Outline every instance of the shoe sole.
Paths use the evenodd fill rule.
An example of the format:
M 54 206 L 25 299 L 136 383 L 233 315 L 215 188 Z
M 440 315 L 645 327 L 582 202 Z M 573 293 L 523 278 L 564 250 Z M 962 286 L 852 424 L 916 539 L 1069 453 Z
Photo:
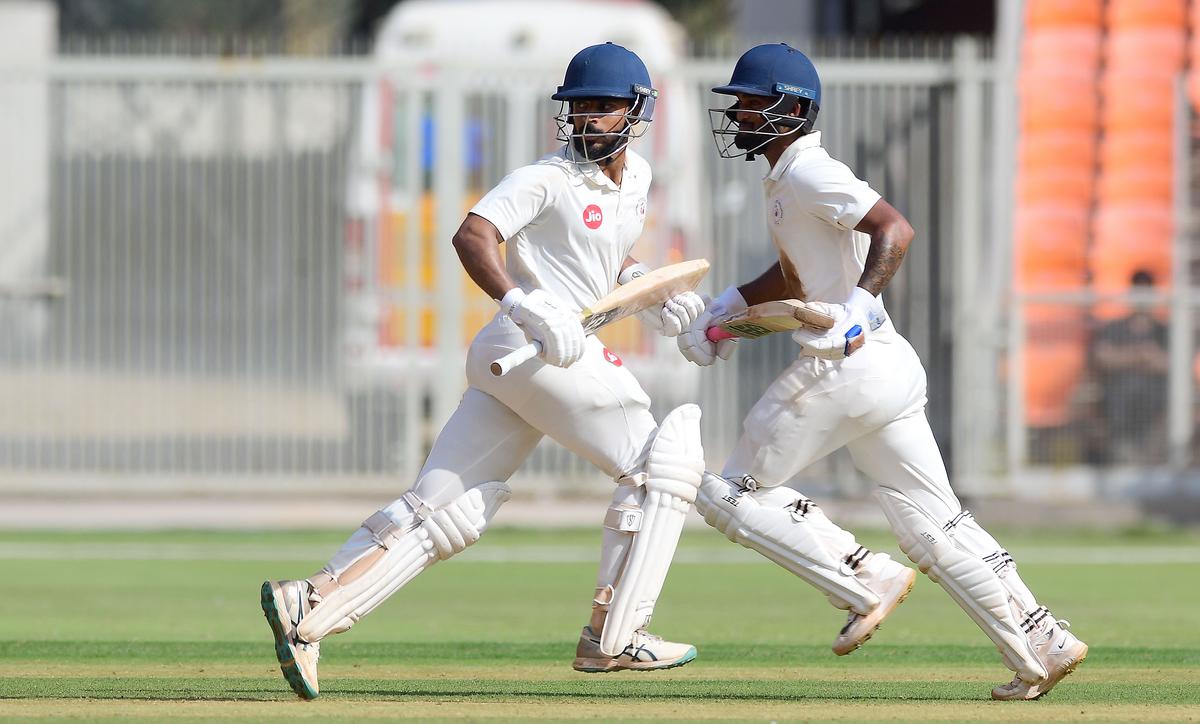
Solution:
M 992 699 L 1002 701 L 1035 701 L 1041 698 L 1047 694 L 1061 681 L 1075 671 L 1076 668 L 1085 660 L 1089 650 L 1085 643 L 1079 656 L 1064 668 L 1059 670 L 1058 674 L 1045 682 L 1046 687 L 1033 697 L 1009 697 L 997 696 L 994 690 L 992 693 Z
M 680 667 L 694 660 L 698 654 L 693 646 L 684 655 L 674 662 L 665 665 L 637 667 L 620 665 L 613 659 L 602 665 L 585 663 L 595 661 L 595 659 L 583 660 L 577 659 L 573 662 L 572 669 L 584 673 L 607 673 L 615 671 L 632 671 L 636 672 L 659 671 Z
M 285 625 L 279 613 L 281 605 L 277 600 L 275 589 L 269 580 L 262 585 L 260 595 L 261 607 L 274 636 L 276 655 L 280 665 L 281 672 L 291 688 L 301 699 L 310 700 L 317 698 L 318 693 L 306 680 L 296 663 Z
M 881 611 L 874 626 L 861 638 L 856 641 L 853 646 L 841 650 L 835 642 L 832 648 L 833 652 L 839 656 L 847 655 L 855 651 L 872 638 L 875 632 L 881 627 L 883 622 L 910 594 L 916 582 L 916 573 L 909 568 L 910 574 L 909 581 L 904 591 L 885 609 Z

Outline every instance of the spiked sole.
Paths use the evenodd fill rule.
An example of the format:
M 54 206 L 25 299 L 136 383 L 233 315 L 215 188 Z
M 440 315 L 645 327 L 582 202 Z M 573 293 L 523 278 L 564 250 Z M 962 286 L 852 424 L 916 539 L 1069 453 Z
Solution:
M 621 665 L 614 659 L 607 660 L 602 664 L 596 659 L 575 659 L 572 666 L 577 671 L 585 673 L 606 673 L 616 671 L 633 671 L 637 672 L 652 671 L 660 671 L 674 668 L 685 665 L 695 659 L 697 654 L 696 650 L 693 646 L 679 659 L 669 664 L 634 667 Z M 646 662 L 652 664 L 658 662 Z
M 876 622 L 865 635 L 848 647 L 839 647 L 837 640 L 832 646 L 833 652 L 840 657 L 851 653 L 859 648 L 865 643 L 870 640 L 873 635 L 881 626 L 884 619 L 902 603 L 904 602 L 914 587 L 916 579 L 916 573 L 910 569 L 909 581 L 905 589 L 890 605 L 885 608 L 881 604 L 880 608 L 872 612 L 871 616 L 875 618 Z
M 292 689 L 301 699 L 310 700 L 317 698 L 318 690 L 310 685 L 297 665 L 284 622 L 280 615 L 282 603 L 277 600 L 275 590 L 269 580 L 261 586 L 261 607 L 274 636 L 276 655 L 283 675 Z
M 1009 697 L 997 696 L 994 689 L 992 693 L 992 698 L 998 700 L 1034 701 L 1039 699 L 1049 693 L 1055 685 L 1075 671 L 1075 670 L 1086 658 L 1088 652 L 1088 648 L 1085 643 L 1079 656 L 1066 666 L 1060 669 L 1056 669 L 1056 673 L 1045 681 L 1040 687 L 1044 685 L 1035 696 L 1026 698 Z

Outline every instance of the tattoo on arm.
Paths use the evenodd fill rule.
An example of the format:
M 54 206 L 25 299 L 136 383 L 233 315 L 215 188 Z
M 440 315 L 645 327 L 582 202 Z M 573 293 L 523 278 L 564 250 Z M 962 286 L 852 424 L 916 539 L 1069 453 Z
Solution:
M 907 243 L 899 243 L 891 233 L 885 232 L 872 239 L 871 246 L 866 260 L 864 270 L 856 286 L 862 287 L 873 295 L 878 296 L 888 284 L 898 269 L 906 253 Z

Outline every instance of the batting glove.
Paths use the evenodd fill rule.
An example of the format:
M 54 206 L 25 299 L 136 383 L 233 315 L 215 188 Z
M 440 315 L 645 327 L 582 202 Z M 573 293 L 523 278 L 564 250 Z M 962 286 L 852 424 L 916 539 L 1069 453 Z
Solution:
M 707 338 L 708 327 L 713 325 L 714 320 L 718 320 L 745 310 L 748 305 L 736 286 L 731 286 L 715 299 L 710 301 L 705 308 L 684 332 L 677 337 L 677 343 L 681 352 L 686 359 L 700 366 L 710 366 L 718 359 L 728 359 L 736 349 L 737 338 L 724 340 L 714 343 Z
M 542 349 L 540 356 L 546 363 L 560 367 L 567 367 L 579 360 L 584 352 L 585 336 L 578 314 L 572 311 L 568 305 L 554 295 L 542 289 L 536 289 L 527 294 L 519 288 L 515 288 L 507 293 L 501 303 L 502 308 L 524 332 L 528 340 L 540 342 Z
M 661 306 L 653 306 L 636 314 L 642 323 L 666 337 L 675 337 L 686 331 L 705 309 L 705 300 L 694 292 L 689 291 L 677 295 L 669 299 Z
M 818 336 L 804 330 L 794 333 L 793 338 L 801 344 L 801 354 L 829 360 L 843 359 L 855 353 L 866 343 L 868 334 L 882 325 L 886 318 L 881 301 L 866 290 L 856 286 L 847 301 L 841 305 L 830 305 L 836 322 L 830 331 Z
M 643 324 L 666 337 L 676 337 L 689 327 L 704 309 L 705 300 L 695 293 L 688 291 L 668 299 L 664 304 L 652 306 L 635 314 Z M 623 269 L 618 276 L 618 284 L 625 284 L 648 273 L 650 269 L 647 265 L 637 262 Z

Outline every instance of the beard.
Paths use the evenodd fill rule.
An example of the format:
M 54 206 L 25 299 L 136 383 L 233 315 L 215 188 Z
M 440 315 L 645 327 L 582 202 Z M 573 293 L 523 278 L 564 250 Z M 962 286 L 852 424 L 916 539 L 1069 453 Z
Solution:
M 774 139 L 776 135 L 772 133 L 762 133 L 761 128 L 751 131 L 739 131 L 735 134 L 733 142 L 734 146 L 742 150 L 749 151 L 754 149 Z
M 610 136 L 597 134 L 586 134 L 595 140 L 588 139 L 582 134 L 572 134 L 572 141 L 573 148 L 579 156 L 589 160 L 600 159 L 610 155 L 621 145 L 629 139 L 621 135 L 614 135 Z

